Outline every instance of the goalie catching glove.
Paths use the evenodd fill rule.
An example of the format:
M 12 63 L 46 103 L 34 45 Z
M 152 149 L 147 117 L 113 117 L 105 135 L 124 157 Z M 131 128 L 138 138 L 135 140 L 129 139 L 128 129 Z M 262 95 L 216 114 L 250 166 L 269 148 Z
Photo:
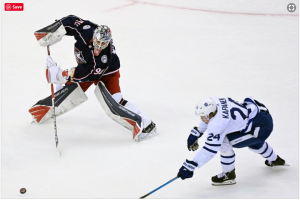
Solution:
M 51 57 L 51 56 L 48 55 L 47 57 L 46 66 L 46 76 L 47 80 L 49 83 L 60 84 L 60 85 L 64 84 L 68 81 L 72 81 L 74 72 L 74 68 L 72 68 L 69 70 L 64 70 L 60 69 Z
M 191 132 L 187 140 L 187 146 L 189 151 L 192 151 L 190 150 L 194 151 L 198 149 L 199 148 L 198 139 L 204 134 L 200 132 L 197 127 L 194 127 L 191 131 Z

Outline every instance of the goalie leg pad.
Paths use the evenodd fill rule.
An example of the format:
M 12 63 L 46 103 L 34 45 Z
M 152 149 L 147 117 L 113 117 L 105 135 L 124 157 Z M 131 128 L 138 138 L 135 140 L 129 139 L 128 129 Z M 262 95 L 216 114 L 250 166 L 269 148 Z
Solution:
M 109 117 L 126 128 L 132 131 L 133 133 L 133 138 L 134 140 L 138 140 L 138 135 L 142 133 L 143 127 L 143 122 L 142 117 L 135 113 L 129 110 L 118 103 L 115 100 L 112 96 L 108 91 L 103 82 L 100 81 L 95 89 L 95 94 L 99 102 L 106 113 Z
M 86 95 L 81 88 L 78 83 L 71 83 L 55 93 L 55 115 L 58 116 L 63 114 L 71 110 L 79 105 L 88 99 Z M 53 116 L 52 101 L 51 95 L 46 98 L 39 101 L 33 106 L 29 110 L 30 113 L 33 117 L 34 121 L 40 124 L 47 120 Z

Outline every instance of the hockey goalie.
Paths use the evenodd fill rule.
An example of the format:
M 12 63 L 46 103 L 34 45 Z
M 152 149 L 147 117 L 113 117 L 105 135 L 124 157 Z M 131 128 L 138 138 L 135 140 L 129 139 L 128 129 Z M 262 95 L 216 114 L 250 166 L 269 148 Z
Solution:
M 121 125 L 132 131 L 134 141 L 140 141 L 157 134 L 156 129 L 156 124 L 146 115 L 131 102 L 124 99 L 119 85 L 120 71 L 120 62 L 113 43 L 111 31 L 109 27 L 105 25 L 98 25 L 90 21 L 82 19 L 73 15 L 69 15 L 34 33 L 40 45 L 44 47 L 53 45 L 61 40 L 63 36 L 74 36 L 75 40 L 74 53 L 78 65 L 65 70 L 60 69 L 49 54 L 46 61 L 46 74 L 48 82 L 56 84 L 55 103 L 55 116 L 61 115 L 75 108 L 88 99 L 85 92 L 92 84 L 96 85 L 95 94 L 100 104 L 108 116 Z M 35 123 L 40 124 L 49 119 L 53 116 L 51 96 L 39 101 L 28 110 L 33 117 Z

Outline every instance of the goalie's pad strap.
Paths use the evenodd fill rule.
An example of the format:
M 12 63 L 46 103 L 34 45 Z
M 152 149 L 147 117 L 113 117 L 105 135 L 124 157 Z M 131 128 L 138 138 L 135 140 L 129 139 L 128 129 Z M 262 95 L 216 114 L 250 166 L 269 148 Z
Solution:
M 107 115 L 112 119 L 126 128 L 132 131 L 133 133 L 133 139 L 136 139 L 138 135 L 142 132 L 143 127 L 142 118 L 137 114 L 127 109 L 115 101 L 110 94 L 103 83 L 100 80 L 95 90 L 95 94 L 97 98 Z
M 127 102 L 127 100 L 125 100 L 122 98 L 119 103 L 120 104 L 123 106 L 125 106 Z
M 55 93 L 55 115 L 58 116 L 71 110 L 79 105 L 88 99 L 86 95 L 83 91 L 78 83 L 71 83 Z M 37 123 L 42 123 L 47 120 L 53 116 L 52 101 L 51 95 L 46 98 L 39 101 L 33 106 L 29 110 L 34 119 Z

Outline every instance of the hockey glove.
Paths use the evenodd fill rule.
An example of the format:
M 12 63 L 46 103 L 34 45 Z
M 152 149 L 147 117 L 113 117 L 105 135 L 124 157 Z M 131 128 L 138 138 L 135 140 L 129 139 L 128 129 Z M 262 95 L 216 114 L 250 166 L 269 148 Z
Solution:
M 193 176 L 194 170 L 198 165 L 196 162 L 192 161 L 186 160 L 183 164 L 181 168 L 180 168 L 178 173 L 177 176 L 178 177 L 182 179 L 183 180 L 188 178 L 192 178 Z
M 199 147 L 198 143 L 198 139 L 204 134 L 200 132 L 197 127 L 194 127 L 191 131 L 191 132 L 187 140 L 187 146 L 189 151 L 192 151 L 190 150 L 194 151 L 198 149 Z
M 65 84 L 67 82 L 68 74 L 68 70 L 63 71 L 63 70 L 60 69 L 50 56 L 47 57 L 46 68 L 46 77 L 48 82 L 50 83 L 61 84 Z

